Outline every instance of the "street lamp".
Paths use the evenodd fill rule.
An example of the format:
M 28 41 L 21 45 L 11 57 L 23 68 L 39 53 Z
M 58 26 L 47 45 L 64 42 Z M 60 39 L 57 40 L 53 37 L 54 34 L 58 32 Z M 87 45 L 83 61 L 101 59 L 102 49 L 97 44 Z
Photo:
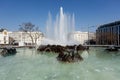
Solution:
M 118 46 L 119 44 L 119 25 L 118 27 Z
M 95 26 L 89 26 L 88 29 L 88 45 L 90 45 L 89 34 L 89 29 L 93 27 L 97 27 Z

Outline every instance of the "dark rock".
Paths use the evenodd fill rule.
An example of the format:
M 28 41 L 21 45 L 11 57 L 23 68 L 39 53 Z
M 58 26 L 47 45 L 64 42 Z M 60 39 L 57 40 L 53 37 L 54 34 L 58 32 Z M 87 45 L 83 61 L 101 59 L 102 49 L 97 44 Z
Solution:
M 0 55 L 6 57 L 6 56 L 15 55 L 17 52 L 15 48 L 4 48 L 0 53 Z
M 72 45 L 74 46 L 69 45 L 65 46 L 57 45 L 46 45 L 42 46 L 44 45 L 38 47 L 40 48 L 36 49 L 41 52 L 51 52 L 58 53 L 63 52 L 69 49 L 69 50 L 72 49 L 79 51 L 80 50 L 84 50 L 89 49 L 81 45 Z
M 37 50 L 41 52 L 49 52 L 58 53 L 57 60 L 64 62 L 74 62 L 83 60 L 84 59 L 80 56 L 82 55 L 79 55 L 78 51 L 83 50 L 89 49 L 81 45 L 69 45 L 65 46 L 57 45 L 41 45 L 43 46 L 39 46 L 39 48 Z
M 62 52 L 59 53 L 57 57 L 57 60 L 64 62 L 75 62 L 83 60 L 83 58 L 81 57 L 82 56 L 77 53 L 68 51 L 67 54 L 65 54 Z

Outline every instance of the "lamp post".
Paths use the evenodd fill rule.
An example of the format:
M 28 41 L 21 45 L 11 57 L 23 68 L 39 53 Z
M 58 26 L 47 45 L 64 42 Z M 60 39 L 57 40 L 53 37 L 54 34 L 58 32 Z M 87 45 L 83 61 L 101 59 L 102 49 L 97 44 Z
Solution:
M 118 27 L 118 46 L 119 44 L 119 25 Z
M 90 38 L 89 33 L 90 33 L 89 29 L 93 27 L 97 27 L 95 26 L 89 26 L 88 29 L 88 45 L 90 45 L 90 39 L 89 41 Z
M 89 36 L 89 28 L 91 27 L 88 27 L 88 45 L 90 45 Z

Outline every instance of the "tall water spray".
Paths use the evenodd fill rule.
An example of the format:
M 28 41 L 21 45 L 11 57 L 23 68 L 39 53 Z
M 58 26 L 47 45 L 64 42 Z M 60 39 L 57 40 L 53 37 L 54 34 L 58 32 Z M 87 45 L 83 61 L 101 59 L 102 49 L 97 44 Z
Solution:
M 63 9 L 64 8 L 60 7 L 60 13 L 56 15 L 56 20 L 54 21 L 53 22 L 52 17 L 49 11 L 48 17 L 46 29 L 46 41 L 47 39 L 46 43 L 49 44 L 54 44 L 65 45 L 69 44 L 71 40 L 70 37 L 70 32 L 71 34 L 74 30 L 75 28 L 75 24 L 74 13 L 73 15 L 67 14 L 66 15 L 63 11 Z

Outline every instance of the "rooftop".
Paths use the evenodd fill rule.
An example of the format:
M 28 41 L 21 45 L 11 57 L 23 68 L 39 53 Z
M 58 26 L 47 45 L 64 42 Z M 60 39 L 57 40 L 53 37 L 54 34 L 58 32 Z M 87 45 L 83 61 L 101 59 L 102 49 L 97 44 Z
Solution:
M 120 21 L 114 21 L 116 22 L 107 23 L 109 24 L 104 24 L 98 27 L 100 28 L 113 26 L 118 25 L 120 25 Z

